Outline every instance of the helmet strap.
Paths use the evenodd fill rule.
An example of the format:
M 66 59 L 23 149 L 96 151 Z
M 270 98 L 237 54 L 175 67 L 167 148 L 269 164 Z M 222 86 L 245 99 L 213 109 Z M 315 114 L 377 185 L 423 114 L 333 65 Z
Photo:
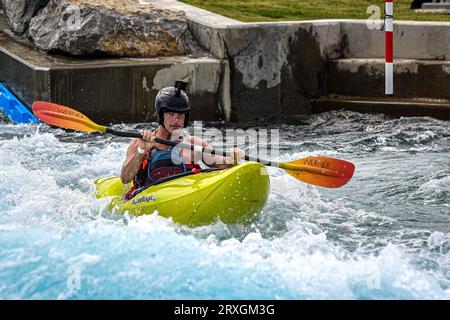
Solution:
M 167 129 L 164 124 L 163 122 L 161 125 L 168 135 L 167 139 L 170 140 L 171 140 L 171 135 L 172 135 Z

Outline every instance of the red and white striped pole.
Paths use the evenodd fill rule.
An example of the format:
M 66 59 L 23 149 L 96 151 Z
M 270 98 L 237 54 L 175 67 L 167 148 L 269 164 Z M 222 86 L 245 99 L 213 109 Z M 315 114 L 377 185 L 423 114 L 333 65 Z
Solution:
M 386 96 L 393 96 L 393 0 L 385 0 L 385 92 Z

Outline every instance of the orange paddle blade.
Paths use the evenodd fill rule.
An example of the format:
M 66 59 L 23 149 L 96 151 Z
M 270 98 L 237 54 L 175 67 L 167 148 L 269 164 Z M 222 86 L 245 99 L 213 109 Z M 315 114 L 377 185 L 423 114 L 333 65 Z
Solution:
M 98 125 L 81 113 L 68 107 L 52 103 L 40 101 L 37 101 L 33 103 L 32 109 L 37 118 L 46 123 L 51 125 L 73 130 L 88 132 L 106 132 L 106 127 Z
M 301 181 L 322 187 L 333 188 L 338 188 L 346 184 L 352 177 L 355 170 L 354 164 L 346 161 L 332 158 L 320 157 L 309 157 L 290 162 L 279 164 L 279 168 L 283 168 L 292 176 Z

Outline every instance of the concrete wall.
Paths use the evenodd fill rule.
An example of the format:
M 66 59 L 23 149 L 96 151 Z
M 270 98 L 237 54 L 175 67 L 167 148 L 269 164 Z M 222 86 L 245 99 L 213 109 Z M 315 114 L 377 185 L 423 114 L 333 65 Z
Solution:
M 189 81 L 189 93 L 192 110 L 191 114 L 193 119 L 212 120 L 226 120 L 229 115 L 228 87 L 223 85 L 223 80 L 227 63 L 213 57 L 176 57 L 156 59 L 92 59 L 86 60 L 46 55 L 14 41 L 0 33 L 0 82 L 4 83 L 19 99 L 29 106 L 36 100 L 43 100 L 73 107 L 95 120 L 105 123 L 116 122 L 140 122 L 155 120 L 154 100 L 157 93 L 161 88 L 173 85 L 176 79 L 184 79 Z
M 32 101 L 39 100 L 49 100 L 48 79 L 48 68 L 38 68 L 25 60 L 14 54 L 12 54 L 0 45 L 0 82 L 4 83 L 19 99 L 26 104 L 31 105 Z M 4 36 L 0 34 L 0 42 Z
M 57 68 L 50 70 L 50 100 L 66 105 L 78 106 L 80 111 L 91 106 L 86 112 L 93 118 L 109 122 L 146 122 L 155 120 L 155 114 L 154 103 L 157 92 L 164 87 L 174 85 L 176 79 L 187 79 L 190 85 L 189 93 L 192 110 L 191 114 L 194 119 L 213 120 L 223 119 L 224 116 L 218 106 L 221 71 L 221 63 L 213 58 L 193 59 L 175 58 L 136 64 L 129 63 L 118 67 L 114 62 L 107 65 Z
M 444 99 L 450 100 L 450 60 L 446 61 L 426 60 L 409 60 L 403 59 L 397 61 L 394 65 L 394 95 L 398 98 L 421 98 Z M 385 65 L 383 59 L 339 59 L 330 61 L 327 63 L 327 93 L 348 96 L 383 97 L 385 93 L 384 88 L 385 79 L 384 74 Z
M 315 96 L 323 94 L 325 87 L 324 77 L 325 59 L 342 55 L 339 24 L 329 23 L 302 23 L 250 24 L 220 28 L 215 28 L 191 21 L 189 25 L 192 33 L 198 42 L 218 58 L 227 59 L 230 64 L 230 82 L 231 120 L 240 121 L 273 117 L 281 114 L 290 113 L 304 114 L 309 112 L 310 107 L 309 98 Z
M 258 118 L 268 118 L 283 114 L 308 114 L 311 108 L 310 99 L 333 92 L 339 85 L 345 87 L 340 93 L 352 95 L 384 95 L 384 69 L 382 64 L 367 59 L 384 58 L 385 50 L 385 34 L 379 30 L 368 30 L 365 20 L 326 20 L 302 22 L 220 24 L 213 26 L 209 23 L 204 23 L 196 15 L 189 23 L 189 28 L 198 42 L 216 56 L 230 61 L 230 97 L 232 109 L 231 120 L 242 121 Z M 396 22 L 394 29 L 395 44 L 394 51 L 395 59 L 429 59 L 443 61 L 443 65 L 421 64 L 419 73 L 411 72 L 413 80 L 409 81 L 408 69 L 416 67 L 415 62 L 403 62 L 396 67 L 395 71 L 400 74 L 396 81 L 396 88 L 400 96 L 407 97 L 414 93 L 413 97 L 448 98 L 446 94 L 440 94 L 448 88 L 448 67 L 444 60 L 450 60 L 450 23 L 442 22 L 431 23 L 421 22 Z M 365 64 L 365 68 L 358 69 L 353 73 L 339 77 L 339 70 L 333 62 L 337 59 L 351 59 L 361 59 L 360 64 Z M 366 93 L 360 92 L 358 84 L 366 81 Z M 369 73 L 372 68 L 380 69 L 381 73 Z M 351 76 L 353 81 L 346 81 Z
M 394 59 L 439 60 L 450 60 L 450 22 L 424 22 L 398 21 L 394 23 Z M 385 52 L 385 37 L 384 32 L 376 30 L 368 30 L 364 20 L 345 20 L 341 22 L 341 36 L 347 44 L 344 53 L 344 58 L 384 58 Z

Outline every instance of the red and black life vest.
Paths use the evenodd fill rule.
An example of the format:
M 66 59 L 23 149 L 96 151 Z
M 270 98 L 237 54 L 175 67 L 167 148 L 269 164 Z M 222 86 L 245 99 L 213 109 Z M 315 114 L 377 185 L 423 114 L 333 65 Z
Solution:
M 162 150 L 155 147 L 149 151 L 144 160 L 139 171 L 133 181 L 133 186 L 129 192 L 125 195 L 125 199 L 129 199 L 134 195 L 134 191 L 151 183 L 160 179 L 168 177 L 190 171 L 198 171 L 202 168 L 197 164 L 184 164 L 183 159 L 177 148 L 173 148 Z

